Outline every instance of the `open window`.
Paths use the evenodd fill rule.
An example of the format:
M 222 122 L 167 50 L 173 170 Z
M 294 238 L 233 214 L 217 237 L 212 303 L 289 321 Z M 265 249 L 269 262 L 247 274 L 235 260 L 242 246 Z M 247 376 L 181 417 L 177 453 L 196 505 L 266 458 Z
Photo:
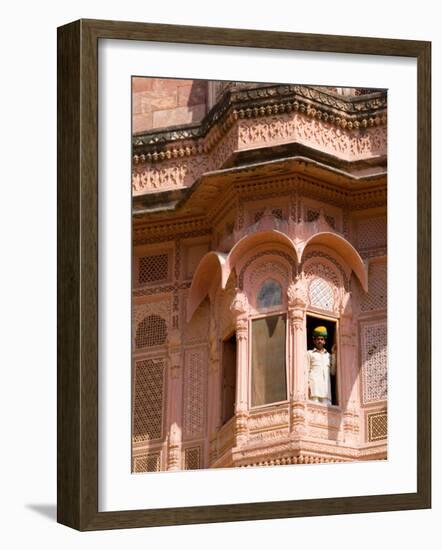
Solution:
M 328 335 L 325 347 L 330 354 L 335 343 L 337 347 L 338 341 L 337 322 L 334 320 L 314 315 L 307 315 L 306 318 L 307 340 L 307 349 L 310 350 L 314 349 L 313 337 L 312 336 L 314 328 L 318 326 L 322 326 L 326 327 Z M 338 351 L 336 358 L 336 374 L 330 376 L 331 390 L 331 399 L 332 405 L 339 405 L 338 386 L 337 381 L 339 370 Z

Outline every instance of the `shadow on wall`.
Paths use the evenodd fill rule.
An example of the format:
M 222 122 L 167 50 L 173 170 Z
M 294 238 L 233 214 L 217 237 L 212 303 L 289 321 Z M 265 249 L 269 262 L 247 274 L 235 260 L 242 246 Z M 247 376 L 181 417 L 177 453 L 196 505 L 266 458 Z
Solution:
M 204 117 L 208 111 L 208 89 L 209 81 L 197 80 L 193 80 L 188 96 L 187 105 L 191 118 L 190 122 L 200 122 Z
M 133 77 L 132 85 L 133 134 L 141 134 L 159 130 L 174 126 L 198 123 L 203 119 L 207 111 L 208 81 L 198 80 L 168 79 L 141 77 Z

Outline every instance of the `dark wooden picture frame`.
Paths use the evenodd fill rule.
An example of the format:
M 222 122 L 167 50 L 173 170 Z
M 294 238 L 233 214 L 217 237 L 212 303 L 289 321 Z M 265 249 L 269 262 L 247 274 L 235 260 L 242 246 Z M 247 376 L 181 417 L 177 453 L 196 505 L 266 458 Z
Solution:
M 322 35 L 93 20 L 80 20 L 58 28 L 58 356 L 58 452 L 57 465 L 58 485 L 58 522 L 83 531 L 89 530 L 232 521 L 429 508 L 431 504 L 431 387 L 430 357 L 431 273 L 430 265 L 431 102 L 431 42 Z M 98 512 L 98 184 L 98 43 L 99 39 L 115 39 L 245 47 L 410 57 L 417 59 L 417 133 L 417 213 L 418 217 L 417 270 L 418 275 L 417 332 L 417 493 L 412 493 L 221 505 L 105 512 Z

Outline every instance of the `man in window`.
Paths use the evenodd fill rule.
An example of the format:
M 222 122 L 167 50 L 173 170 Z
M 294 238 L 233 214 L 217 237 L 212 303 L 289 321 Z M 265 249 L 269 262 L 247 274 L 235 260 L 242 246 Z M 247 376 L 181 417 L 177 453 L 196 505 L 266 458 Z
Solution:
M 326 341 L 328 336 L 326 327 L 322 326 L 318 326 L 313 331 L 313 337 L 314 349 L 307 351 L 307 360 L 309 387 L 309 395 L 311 400 L 315 402 L 331 405 L 331 385 L 330 374 L 334 375 L 336 371 L 336 360 L 335 345 L 333 345 L 331 355 L 325 348 Z

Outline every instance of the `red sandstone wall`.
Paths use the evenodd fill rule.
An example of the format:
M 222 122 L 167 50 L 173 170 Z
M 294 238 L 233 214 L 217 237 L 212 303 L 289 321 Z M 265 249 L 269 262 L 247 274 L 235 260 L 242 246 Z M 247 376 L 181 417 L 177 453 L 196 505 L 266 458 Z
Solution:
M 207 81 L 197 80 L 167 79 L 140 77 L 134 77 L 132 81 L 133 103 L 133 134 L 159 128 L 201 121 L 207 111 Z

